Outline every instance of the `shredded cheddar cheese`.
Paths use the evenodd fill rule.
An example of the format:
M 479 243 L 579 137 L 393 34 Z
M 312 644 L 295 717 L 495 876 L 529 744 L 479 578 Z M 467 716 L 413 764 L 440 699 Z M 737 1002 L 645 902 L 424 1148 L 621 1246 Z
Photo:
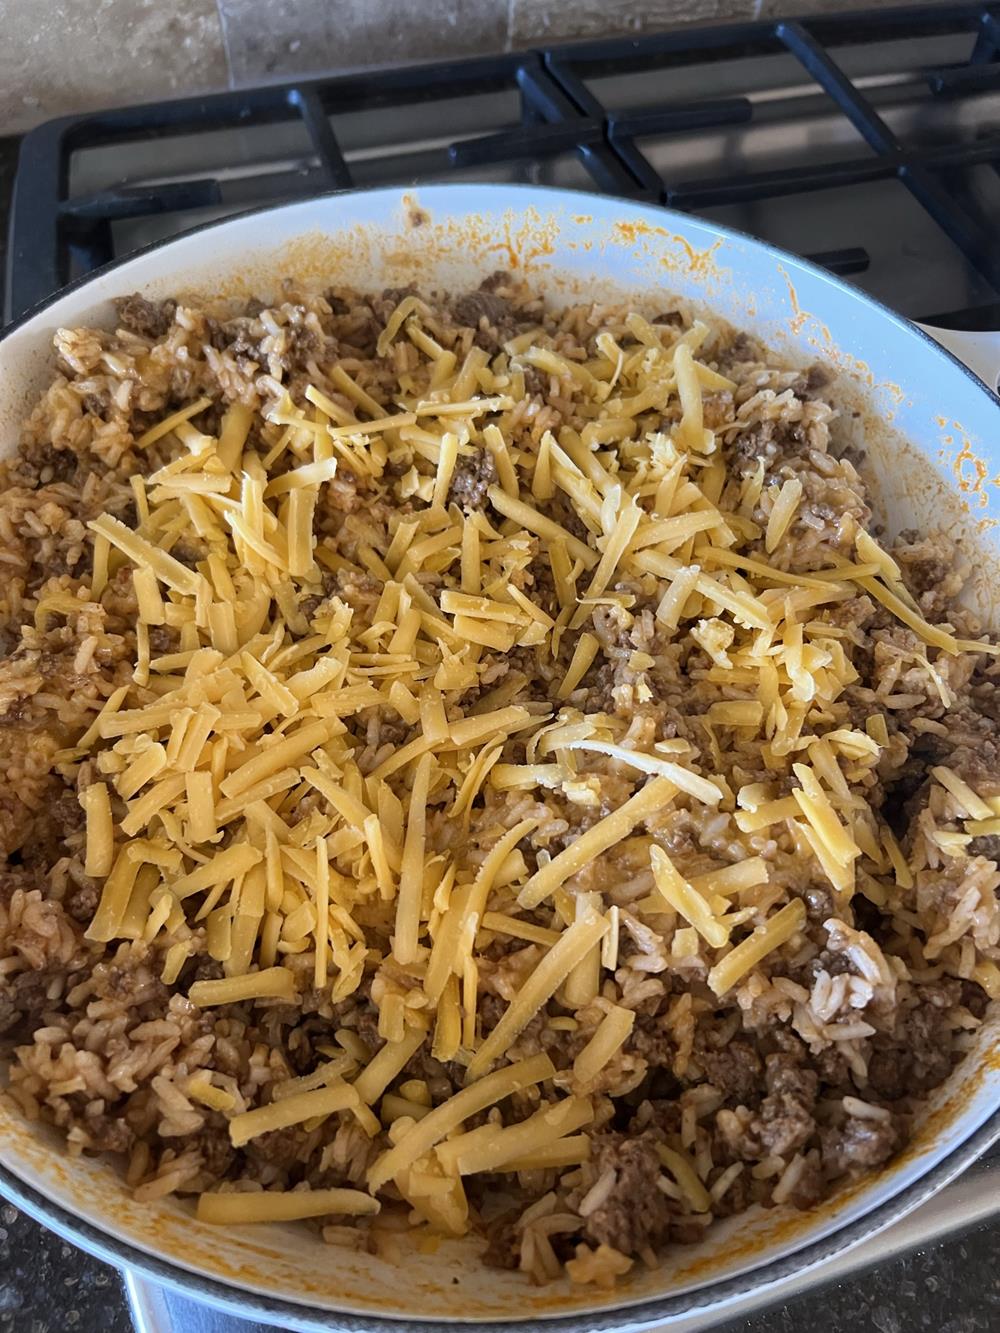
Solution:
M 550 1078 L 554 1075 L 555 1069 L 547 1055 L 538 1055 L 502 1068 L 455 1094 L 406 1131 L 396 1144 L 374 1163 L 368 1174 L 369 1188 L 373 1191 L 411 1165 L 471 1116 L 512 1094 Z
M 802 926 L 805 920 L 805 909 L 801 899 L 794 899 L 776 913 L 762 926 L 758 927 L 709 971 L 708 984 L 716 994 L 721 995 L 727 991 L 769 953 L 786 941 Z
M 593 1118 L 593 1108 L 586 1098 L 569 1097 L 559 1103 L 547 1105 L 520 1123 L 500 1130 L 489 1127 L 485 1136 L 475 1129 L 437 1146 L 436 1152 L 445 1171 L 463 1175 L 500 1170 L 509 1162 L 550 1148 L 566 1135 L 571 1134 Z
M 729 936 L 729 930 L 723 918 L 714 913 L 710 902 L 695 888 L 681 877 L 665 851 L 656 845 L 651 848 L 651 862 L 656 886 L 666 903 L 692 925 L 709 945 L 718 948 L 725 945 Z
M 712 366 L 704 324 L 681 334 L 630 315 L 631 339 L 602 332 L 586 362 L 522 334 L 492 359 L 479 345 L 451 351 L 421 298 L 404 294 L 378 335 L 378 355 L 399 372 L 391 396 L 350 362 L 324 367 L 320 383 L 274 393 L 259 411 L 232 403 L 213 426 L 203 397 L 151 426 L 135 443 L 157 461 L 134 483 L 134 522 L 103 514 L 89 522 L 95 552 L 90 604 L 56 589 L 37 600 L 36 626 L 94 611 L 127 568 L 136 600 L 135 660 L 64 761 L 90 761 L 80 797 L 85 816 L 85 870 L 102 888 L 87 938 L 162 946 L 162 981 L 177 985 L 189 957 L 205 948 L 223 975 L 188 985 L 195 1006 L 294 1004 L 308 988 L 333 1005 L 370 993 L 378 1041 L 343 1027 L 326 1065 L 273 1087 L 269 1103 L 248 1109 L 201 1073 L 190 1076 L 188 1095 L 227 1118 L 232 1143 L 341 1114 L 392 1142 L 367 1175 L 372 1192 L 391 1182 L 420 1218 L 456 1235 L 468 1224 L 463 1176 L 586 1163 L 592 1094 L 632 1040 L 635 1012 L 612 999 L 634 943 L 664 967 L 645 931 L 674 963 L 703 959 L 711 992 L 723 997 L 796 936 L 806 917 L 799 889 L 772 872 L 775 846 L 791 847 L 848 902 L 855 888 L 877 902 L 916 883 L 914 866 L 862 795 L 892 737 L 883 715 L 848 723 L 842 695 L 857 679 L 838 605 L 867 593 L 920 639 L 913 661 L 947 707 L 950 684 L 939 655 L 996 651 L 924 620 L 894 561 L 867 533 L 803 573 L 781 557 L 788 537 L 810 521 L 802 480 L 761 463 L 742 479 L 726 475 L 731 423 L 712 428 L 705 394 L 731 395 L 736 385 Z M 514 1126 L 463 1129 L 466 1119 L 557 1075 L 547 1055 L 505 1064 L 553 996 L 588 1038 L 537 1110 Z M 354 1190 L 203 1194 L 198 1216 L 222 1223 L 377 1212 L 378 1203 Z M 963 857 L 972 838 L 1000 829 L 1000 811 L 950 768 L 931 771 L 960 828 L 940 832 L 942 852 Z M 582 409 L 559 424 L 521 418 L 526 376 L 542 374 L 575 394 Z M 662 1186 L 702 1213 L 708 1192 L 686 1154 L 664 1147 Z M 464 1070 L 465 1086 L 438 1107 L 408 1066 L 426 1054 Z M 670 675 L 682 651 L 690 716 L 673 725 Z M 520 955 L 515 980 L 498 976 L 491 945 Z M 470 466 L 484 477 L 475 503 L 456 502 Z M 714 827 L 693 853 L 672 829 Z M 483 995 L 502 996 L 505 1011 L 490 1029 Z M 554 835 L 540 802 L 570 813 Z M 390 488 L 399 504 L 373 521 Z M 734 752 L 754 748 L 750 771 Z
M 197 1220 L 217 1225 L 234 1226 L 256 1223 L 285 1222 L 332 1215 L 354 1217 L 376 1215 L 380 1210 L 379 1202 L 363 1191 L 333 1188 L 312 1190 L 204 1193 L 198 1197 Z
M 577 1085 L 585 1087 L 597 1077 L 625 1042 L 634 1026 L 635 1012 L 614 1005 L 607 1012 L 591 1038 L 574 1060 L 573 1069 L 574 1080 Z
M 558 941 L 539 964 L 512 1001 L 498 1024 L 478 1048 L 468 1067 L 469 1078 L 474 1079 L 483 1074 L 497 1057 L 504 1052 L 543 1004 L 551 997 L 593 946 L 598 944 L 608 928 L 608 921 L 587 908 L 561 935 Z

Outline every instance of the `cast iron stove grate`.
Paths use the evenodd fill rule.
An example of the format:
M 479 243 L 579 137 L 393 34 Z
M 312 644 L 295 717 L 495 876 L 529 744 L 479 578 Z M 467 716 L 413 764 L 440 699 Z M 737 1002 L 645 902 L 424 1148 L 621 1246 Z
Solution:
M 137 247 L 206 219 L 322 191 L 446 179 L 511 180 L 561 185 L 649 200 L 724 221 L 813 258 L 916 318 L 963 327 L 988 327 L 1000 319 L 1000 249 L 993 239 L 1000 202 L 1000 6 L 962 4 L 722 25 L 466 60 L 326 77 L 64 118 L 32 130 L 23 141 L 11 215 L 5 314 L 15 318 L 71 280 Z

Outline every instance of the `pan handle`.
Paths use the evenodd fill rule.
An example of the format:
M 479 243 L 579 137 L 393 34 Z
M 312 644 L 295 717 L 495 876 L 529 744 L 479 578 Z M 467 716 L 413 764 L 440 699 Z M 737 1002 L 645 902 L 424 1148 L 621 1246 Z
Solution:
M 917 324 L 921 329 L 957 357 L 993 391 L 997 393 L 1000 382 L 1000 331 L 972 332 Z

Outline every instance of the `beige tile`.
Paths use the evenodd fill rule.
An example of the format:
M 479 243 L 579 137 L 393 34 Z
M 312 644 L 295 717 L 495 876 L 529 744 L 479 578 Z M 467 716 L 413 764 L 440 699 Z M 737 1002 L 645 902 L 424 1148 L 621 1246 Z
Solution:
M 443 57 L 484 54 L 504 49 L 509 0 L 269 0 L 219 0 L 234 83 L 245 84 L 276 77 Z
M 16 133 L 52 116 L 226 87 L 228 75 L 221 25 L 214 0 L 37 0 L 0 0 L 4 36 L 0 42 L 0 131 Z
M 760 0 L 760 17 L 792 17 L 802 15 L 819 15 L 859 9 L 859 4 L 852 0 L 793 0 Z M 913 4 L 938 4 L 941 0 L 879 0 L 879 4 L 883 8 Z M 875 9 L 876 5 L 871 5 L 871 10 Z
M 655 31 L 687 23 L 706 23 L 723 19 L 746 19 L 754 16 L 758 0 L 572 0 L 511 0 L 510 33 L 512 46 L 519 47 L 558 41 Z

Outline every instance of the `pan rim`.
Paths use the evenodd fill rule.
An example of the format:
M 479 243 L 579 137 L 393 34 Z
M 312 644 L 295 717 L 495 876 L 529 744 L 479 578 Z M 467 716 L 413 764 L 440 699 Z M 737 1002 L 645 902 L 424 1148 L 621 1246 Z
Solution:
M 127 1268 L 180 1294 L 245 1320 L 249 1316 L 282 1317 L 286 1328 L 307 1333 L 425 1333 L 433 1325 L 475 1329 L 479 1333 L 579 1333 L 582 1317 L 591 1333 L 636 1333 L 682 1316 L 723 1310 L 728 1301 L 766 1287 L 777 1286 L 802 1272 L 815 1267 L 897 1222 L 947 1185 L 1000 1140 L 1000 1108 L 953 1151 L 906 1187 L 854 1220 L 819 1239 L 739 1273 L 676 1296 L 654 1297 L 610 1308 L 526 1319 L 494 1320 L 368 1314 L 319 1308 L 284 1297 L 270 1297 L 172 1262 L 122 1240 L 49 1199 L 0 1162 L 0 1187 L 6 1197 L 36 1220 L 95 1257 L 120 1269 Z
M 464 183 L 443 179 L 421 183 L 419 187 L 385 186 L 372 189 L 337 188 L 311 195 L 306 198 L 261 205 L 197 224 L 180 233 L 155 240 L 128 254 L 113 259 L 76 278 L 10 321 L 0 331 L 0 347 L 58 301 L 119 270 L 191 237 L 230 226 L 247 219 L 285 212 L 331 199 L 362 196 L 373 199 L 384 197 L 400 198 L 414 190 L 503 197 L 524 195 L 534 199 L 544 198 L 612 201 L 622 207 L 710 227 L 720 238 L 746 243 L 772 259 L 776 258 L 836 288 L 869 307 L 904 332 L 930 346 L 940 356 L 960 369 L 974 387 L 995 405 L 1000 406 L 1000 395 L 988 386 L 961 359 L 926 332 L 922 325 L 845 279 L 799 255 L 736 228 L 683 213 L 664 204 L 558 186 L 535 186 L 519 182 L 500 184 L 485 182 Z

